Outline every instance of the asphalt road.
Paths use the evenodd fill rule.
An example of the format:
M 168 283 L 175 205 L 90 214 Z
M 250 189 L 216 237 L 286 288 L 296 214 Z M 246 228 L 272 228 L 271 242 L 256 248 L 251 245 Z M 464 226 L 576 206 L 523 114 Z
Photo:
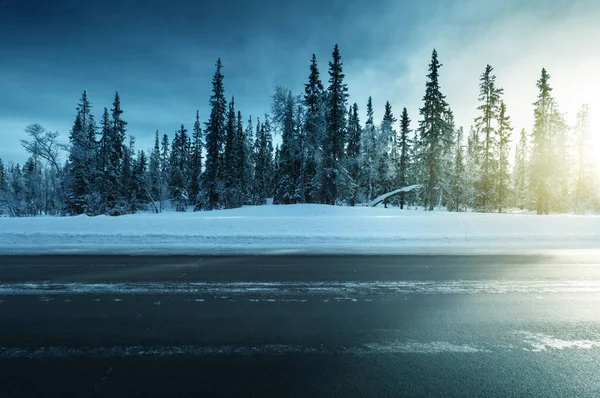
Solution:
M 596 253 L 565 253 L 549 255 L 492 256 L 266 256 L 236 257 L 0 256 L 0 397 L 76 397 L 189 396 L 324 397 L 373 396 L 600 397 L 600 255 Z

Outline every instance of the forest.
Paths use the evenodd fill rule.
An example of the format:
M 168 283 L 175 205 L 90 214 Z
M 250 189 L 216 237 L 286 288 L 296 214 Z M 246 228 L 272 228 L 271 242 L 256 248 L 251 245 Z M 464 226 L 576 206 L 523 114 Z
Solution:
M 531 100 L 534 123 L 530 130 L 513 131 L 509 110 L 503 100 L 503 89 L 497 86 L 494 68 L 487 64 L 479 78 L 478 116 L 467 131 L 455 124 L 452 110 L 439 83 L 441 64 L 434 49 L 429 64 L 422 103 L 418 115 L 409 115 L 406 108 L 394 111 L 386 101 L 382 121 L 375 121 L 372 98 L 365 98 L 366 120 L 359 119 L 359 103 L 350 103 L 340 50 L 336 44 L 329 61 L 327 81 L 322 78 L 314 54 L 307 70 L 308 79 L 301 94 L 279 85 L 273 89 L 270 112 L 256 117 L 244 116 L 232 97 L 226 98 L 222 61 L 217 59 L 209 102 L 211 111 L 204 122 L 197 111 L 191 129 L 181 124 L 172 137 L 156 130 L 154 146 L 147 150 L 136 150 L 135 137 L 127 135 L 127 122 L 118 91 L 110 109 L 104 107 L 98 123 L 86 90 L 81 96 L 67 144 L 62 144 L 58 133 L 34 123 L 24 128 L 28 138 L 20 142 L 30 156 L 23 165 L 0 161 L 0 214 L 13 217 L 44 215 L 123 215 L 142 211 L 161 212 L 167 207 L 182 211 L 198 211 L 235 208 L 247 205 L 264 205 L 270 197 L 276 205 L 303 203 L 354 206 L 365 206 L 374 198 L 399 188 L 415 185 L 419 188 L 386 199 L 384 206 L 429 210 L 504 212 L 514 209 L 527 210 L 542 214 L 554 212 L 579 214 L 600 211 L 600 190 L 597 166 L 599 154 L 593 150 L 589 106 L 582 104 L 573 127 L 568 125 L 553 96 L 549 73 L 543 68 L 537 81 L 538 97 Z M 281 136 L 280 144 L 274 146 L 275 135 Z

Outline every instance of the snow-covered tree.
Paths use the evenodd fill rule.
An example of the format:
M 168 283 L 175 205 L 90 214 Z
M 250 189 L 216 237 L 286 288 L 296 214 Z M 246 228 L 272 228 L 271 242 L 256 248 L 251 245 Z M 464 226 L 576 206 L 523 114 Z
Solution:
M 514 187 L 515 205 L 522 210 L 529 206 L 530 200 L 529 201 L 528 178 L 529 148 L 528 141 L 528 135 L 524 129 L 521 130 L 519 141 L 516 146 L 513 178 L 514 182 Z
M 495 155 L 497 152 L 498 138 L 497 121 L 500 108 L 501 97 L 503 93 L 503 89 L 496 86 L 496 77 L 493 73 L 494 68 L 488 64 L 480 79 L 480 92 L 478 100 L 481 103 L 477 109 L 482 113 L 475 121 L 476 127 L 482 134 L 482 146 L 480 178 L 476 185 L 478 193 L 477 207 L 483 210 L 488 210 L 494 208 L 496 203 L 497 194 L 495 185 L 498 165 L 498 161 Z
M 208 210 L 219 209 L 222 205 L 220 198 L 220 193 L 224 188 L 224 184 L 221 179 L 222 173 L 221 155 L 225 137 L 226 127 L 226 121 L 227 103 L 225 98 L 223 81 L 222 64 L 219 57 L 216 64 L 216 71 L 214 75 L 212 83 L 213 87 L 212 91 L 212 95 L 209 102 L 211 110 L 209 120 L 206 124 L 205 130 L 206 134 L 206 161 L 203 179 L 203 185 L 206 191 L 207 198 L 204 208 Z
M 317 64 L 316 56 L 313 54 L 311 59 L 310 72 L 308 83 L 305 84 L 304 105 L 306 109 L 304 132 L 305 137 L 303 148 L 303 162 L 301 176 L 305 202 L 318 202 L 320 197 L 320 188 L 321 182 L 316 173 L 322 159 L 322 149 L 321 145 L 325 133 L 325 101 L 324 88 L 320 78 L 319 70 Z
M 510 123 L 510 118 L 507 114 L 505 102 L 501 101 L 499 109 L 497 135 L 498 140 L 497 143 L 497 156 L 498 164 L 495 184 L 497 193 L 496 200 L 499 213 L 508 206 L 508 201 L 510 197 L 510 179 L 509 162 L 508 158 L 510 149 L 509 146 L 511 141 L 512 127 Z
M 464 150 L 463 141 L 463 129 L 462 127 L 457 130 L 456 141 L 454 147 L 454 156 L 453 167 L 450 173 L 450 186 L 448 192 L 448 197 L 447 204 L 448 210 L 458 212 L 463 211 L 466 206 L 466 198 L 467 200 L 465 189 L 466 180 L 465 175 Z
M 411 150 L 410 145 L 410 139 L 409 135 L 411 131 L 410 128 L 410 121 L 407 110 L 408 109 L 404 108 L 400 120 L 400 133 L 397 145 L 398 145 L 399 158 L 398 165 L 398 175 L 397 179 L 399 188 L 408 186 L 409 178 L 408 174 L 410 163 L 410 154 Z M 403 209 L 406 203 L 405 199 L 406 193 L 402 192 L 399 197 L 400 208 Z
M 344 82 L 343 66 L 338 45 L 336 43 L 332 55 L 332 60 L 329 64 L 329 85 L 327 91 L 327 97 L 326 132 L 323 138 L 323 160 L 319 171 L 322 183 L 321 190 L 321 203 L 335 205 L 339 199 L 343 197 L 344 188 L 349 185 L 349 176 L 343 161 L 345 145 L 346 114 L 348 93 L 347 86 Z
M 200 124 L 199 112 L 197 111 L 193 128 L 192 143 L 190 150 L 189 169 L 189 190 L 188 188 L 190 202 L 194 205 L 194 209 L 195 211 L 199 209 L 198 202 L 198 196 L 201 190 L 201 179 L 202 171 L 203 151 L 202 132 Z
M 348 124 L 347 131 L 348 139 L 346 152 L 347 168 L 353 185 L 348 202 L 349 205 L 353 206 L 363 201 L 363 196 L 359 186 L 361 178 L 361 153 L 362 131 L 358 113 L 358 106 L 356 102 L 349 108 L 348 119 Z
M 442 65 L 438 61 L 437 51 L 434 48 L 429 69 L 428 80 L 426 83 L 426 90 L 423 107 L 419 111 L 422 119 L 419 123 L 419 150 L 418 154 L 424 171 L 424 178 L 423 182 L 425 193 L 425 205 L 429 210 L 433 210 L 439 199 L 442 169 L 442 162 L 445 149 L 450 143 L 447 136 L 449 130 L 447 124 L 447 116 L 448 106 L 445 100 L 445 96 L 440 92 L 439 77 L 439 69 Z

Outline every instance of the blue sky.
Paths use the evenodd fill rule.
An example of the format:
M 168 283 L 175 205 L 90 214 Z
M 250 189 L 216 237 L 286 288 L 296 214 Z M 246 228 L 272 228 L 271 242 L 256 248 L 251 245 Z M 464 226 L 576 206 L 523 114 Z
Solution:
M 379 118 L 386 100 L 390 100 L 397 116 L 406 105 L 415 127 L 431 50 L 436 47 L 443 65 L 441 83 L 459 124 L 468 128 L 475 116 L 478 79 L 487 62 L 495 66 L 499 84 L 505 88 L 507 104 L 515 129 L 531 128 L 531 104 L 535 99 L 535 82 L 543 65 L 549 70 L 560 107 L 571 119 L 581 102 L 589 102 L 594 114 L 597 101 L 590 88 L 592 72 L 600 70 L 598 50 L 600 7 L 596 1 L 531 0 L 527 1 L 428 0 L 414 1 L 386 0 L 220 1 L 108 0 L 98 1 L 52 0 L 1 0 L 0 5 L 0 159 L 22 163 L 27 158 L 19 143 L 26 125 L 35 122 L 59 132 L 65 141 L 72 125 L 76 106 L 83 90 L 87 89 L 98 121 L 104 106 L 110 108 L 115 90 L 119 90 L 130 134 L 136 136 L 138 150 L 150 147 L 155 129 L 171 134 L 182 123 L 191 127 L 197 108 L 203 121 L 207 119 L 212 76 L 216 57 L 223 58 L 226 96 L 236 95 L 236 104 L 245 116 L 260 116 L 269 110 L 270 94 L 277 83 L 299 92 L 307 78 L 311 54 L 316 52 L 322 75 L 326 80 L 327 66 L 334 43 L 340 44 L 351 100 L 359 103 L 362 113 L 368 96 L 372 94 Z

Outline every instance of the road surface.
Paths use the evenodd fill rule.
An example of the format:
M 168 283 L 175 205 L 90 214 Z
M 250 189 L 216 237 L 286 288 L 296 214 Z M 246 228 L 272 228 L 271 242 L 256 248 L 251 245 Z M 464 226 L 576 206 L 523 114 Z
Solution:
M 215 396 L 298 397 L 399 396 L 600 397 L 600 254 L 587 252 L 546 255 L 494 256 L 261 256 L 239 257 L 157 256 L 0 256 L 0 397 L 49 397 Z

